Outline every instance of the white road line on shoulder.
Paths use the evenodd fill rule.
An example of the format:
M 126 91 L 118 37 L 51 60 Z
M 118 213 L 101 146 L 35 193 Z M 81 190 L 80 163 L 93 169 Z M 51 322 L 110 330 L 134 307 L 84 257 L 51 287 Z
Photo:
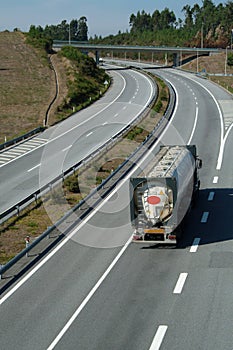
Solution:
M 181 273 L 174 289 L 173 294 L 181 294 L 183 288 L 187 277 L 188 275 L 188 273 Z
M 226 133 L 224 137 L 225 138 L 222 138 L 220 149 L 218 160 L 216 168 L 218 170 L 222 169 L 221 168 L 223 159 L 225 144 L 228 137 L 230 133 L 232 128 L 233 128 L 233 123 L 232 123 L 229 128 L 228 128 Z M 223 123 L 224 125 L 224 122 Z
M 152 343 L 149 349 L 150 350 L 159 350 L 165 335 L 168 328 L 168 326 L 166 325 L 161 325 L 159 326 Z
M 30 172 L 37 168 L 42 164 L 40 163 L 38 164 L 32 168 L 26 171 L 29 172 Z
M 92 132 L 90 132 L 85 136 L 88 137 L 94 133 Z
M 197 105 L 196 107 L 196 112 L 195 119 L 191 135 L 188 141 L 188 143 L 189 145 L 192 139 L 196 128 L 198 117 L 198 112 L 199 110 Z
M 24 277 L 7 293 L 0 299 L 0 305 L 2 304 L 12 295 L 44 265 L 74 236 L 97 212 L 103 205 L 107 203 L 107 202 L 119 189 L 132 175 L 136 168 L 133 168 L 128 174 L 114 189 L 87 217 L 83 220 L 77 228 L 70 232 L 62 242 L 54 249 Z M 153 150 L 158 144 L 161 139 L 166 132 L 172 122 L 177 110 L 179 100 L 177 96 L 174 112 L 170 120 L 158 139 L 149 151 L 152 155 Z M 148 155 L 142 157 L 137 166 L 139 169 L 145 159 Z M 133 241 L 131 236 L 126 245 Z M 176 95 L 178 95 L 175 86 L 170 82 L 176 92 Z
M 215 192 L 210 192 L 208 197 L 208 201 L 213 201 L 215 194 Z
M 7 156 L 2 156 L 1 154 L 1 159 L 5 161 L 4 162 L 12 160 L 10 159 L 12 158 L 7 158 Z
M 47 142 L 48 140 L 44 138 L 36 137 L 36 138 L 32 140 L 35 142 L 39 142 L 37 141 L 42 142 L 40 141 L 44 142 Z
M 200 238 L 195 238 L 193 242 L 191 249 L 190 247 L 190 252 L 193 253 L 197 252 L 198 247 L 200 242 Z
M 207 91 L 210 96 L 211 96 L 215 103 L 219 113 L 221 129 L 220 143 L 220 147 L 218 157 L 216 168 L 218 170 L 220 170 L 222 165 L 224 150 L 226 141 L 229 134 L 231 130 L 232 127 L 233 129 L 233 123 L 231 126 L 227 131 L 227 132 L 224 137 L 224 117 L 219 104 L 217 100 L 211 91 L 201 83 L 198 81 L 190 77 L 186 77 L 189 79 L 193 81 Z
M 19 153 L 17 152 L 11 151 L 7 151 L 7 155 L 11 155 L 18 156 Z
M 13 148 L 12 151 L 7 151 L 7 153 L 10 152 L 15 152 L 13 153 L 20 155 L 18 154 L 22 154 L 22 150 L 18 150 L 17 148 Z
M 218 182 L 219 177 L 217 176 L 216 175 L 213 179 L 213 183 L 215 184 L 219 183 Z
M 21 145 L 17 147 L 18 150 L 22 150 L 27 151 L 31 150 L 33 148 L 30 146 L 21 146 Z
M 132 236 L 126 243 L 107 269 L 86 297 L 83 301 L 78 307 L 72 316 L 60 332 L 47 349 L 48 350 L 52 350 L 57 345 L 60 340 L 70 327 L 88 302 L 92 297 L 96 291 L 111 271 L 125 251 L 132 240 Z
M 208 221 L 209 213 L 210 212 L 204 212 L 201 219 L 201 223 L 206 223 Z
M 6 158 L 7 156 L 6 160 L 9 156 L 10 160 L 11 158 L 15 158 L 15 155 L 13 155 L 8 152 L 7 153 L 5 156 Z M 2 157 L 2 156 L 1 155 L 1 157 Z M 3 157 L 3 159 L 4 159 L 4 158 Z
M 92 119 L 96 116 L 98 115 L 114 103 L 120 97 L 124 90 L 126 86 L 126 82 L 124 77 L 122 76 L 120 76 L 123 81 L 124 82 L 123 87 L 120 92 L 115 98 L 114 100 L 113 100 L 107 105 L 99 111 L 84 121 L 75 126 L 61 134 L 51 139 L 46 139 L 38 137 L 36 137 L 37 140 L 41 140 L 44 141 L 49 144 L 60 138 L 84 124 L 88 121 Z M 45 146 L 43 145 L 45 144 L 40 144 L 37 148 L 38 149 Z M 32 149 L 30 148 L 27 153 L 31 152 L 35 150 L 35 148 Z M 2 167 L 9 163 L 5 163 L 0 166 Z M 22 154 L 17 158 L 19 158 L 25 155 L 23 154 Z M 152 93 L 151 91 L 151 94 L 148 100 L 149 101 L 151 97 Z M 15 160 L 15 159 L 8 161 L 11 162 Z M 26 153 L 26 151 L 24 148 L 24 152 Z M 117 73 L 115 73 L 119 75 L 121 74 Z M 152 83 L 149 84 L 152 86 Z M 141 110 L 140 112 L 137 114 L 140 114 Z M 17 147 L 18 148 L 22 146 Z

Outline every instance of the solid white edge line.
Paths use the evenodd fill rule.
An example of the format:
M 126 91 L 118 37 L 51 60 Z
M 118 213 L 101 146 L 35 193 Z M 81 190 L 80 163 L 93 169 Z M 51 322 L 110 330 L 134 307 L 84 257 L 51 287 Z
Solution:
M 217 107 L 219 113 L 220 119 L 221 129 L 220 146 L 219 153 L 217 161 L 216 169 L 219 170 L 221 169 L 223 158 L 225 143 L 230 131 L 230 130 L 233 126 L 233 123 L 231 126 L 227 131 L 224 138 L 224 118 L 221 109 L 217 100 L 210 90 L 198 81 L 186 75 L 186 78 L 191 80 L 202 87 L 204 89 L 208 92 L 214 101 Z M 179 75 L 181 73 L 179 72 L 173 72 Z
M 35 273 L 54 255 L 79 231 L 90 218 L 94 216 L 96 213 L 117 191 L 130 177 L 135 170 L 134 167 L 128 174 L 115 188 L 100 204 L 97 208 L 96 208 L 81 222 L 79 226 L 68 235 L 66 237 L 60 244 L 56 247 L 41 261 L 25 276 L 7 293 L 0 299 L 0 305 L 2 304 L 15 292 Z M 177 110 L 178 104 L 178 97 L 177 90 L 171 82 L 170 83 L 173 87 L 175 91 L 177 96 L 176 103 L 173 114 L 169 121 L 167 125 L 154 145 L 148 152 L 153 152 L 154 148 L 156 147 L 160 140 L 166 132 L 173 120 Z M 147 153 L 139 162 L 137 165 L 139 168 L 143 162 L 148 155 Z M 130 237 L 130 241 L 133 239 Z
M 193 242 L 191 249 L 190 247 L 190 252 L 193 253 L 197 252 L 198 247 L 200 242 L 200 238 L 195 238 Z
M 192 139 L 196 128 L 198 118 L 198 114 L 199 110 L 197 105 L 196 107 L 196 112 L 194 124 L 192 132 L 189 140 L 188 141 L 188 145 L 189 145 Z
M 117 74 L 121 77 L 124 82 L 123 88 L 113 101 L 99 111 L 97 112 L 89 118 L 84 121 L 81 123 L 68 130 L 62 134 L 59 135 L 52 139 L 48 140 L 46 140 L 46 145 L 58 139 L 71 131 L 84 124 L 88 121 L 92 119 L 97 115 L 101 113 L 110 106 L 120 97 L 124 90 L 126 86 L 126 82 L 125 78 L 121 75 L 119 73 L 115 72 Z M 26 154 L 28 154 L 40 148 L 45 146 L 45 144 L 40 144 L 42 145 L 38 145 L 38 147 L 31 149 L 27 151 L 25 149 L 25 153 L 20 155 L 18 157 L 8 161 L 7 163 L 3 163 L 0 167 L 1 167 L 5 166 L 14 161 L 17 160 L 22 157 Z M 152 90 L 150 96 L 148 99 L 146 103 L 146 104 L 150 101 L 152 94 Z M 148 77 L 147 79 L 148 81 L 151 87 L 152 87 L 152 83 Z M 143 75 L 144 74 L 134 71 L 134 73 L 141 75 Z M 136 116 L 135 118 L 143 111 L 141 110 Z
M 6 300 L 22 285 L 41 267 L 58 251 L 70 240 L 78 231 L 78 230 L 82 228 L 85 223 L 92 218 L 101 207 L 117 192 L 118 188 L 126 182 L 130 177 L 135 170 L 135 168 L 133 168 L 133 170 L 128 173 L 128 174 L 115 188 L 106 198 L 106 199 L 101 202 L 99 206 L 92 211 L 80 224 L 77 228 L 70 233 L 54 250 L 50 252 L 46 258 L 45 258 L 33 269 L 20 281 L 1 299 L 0 300 L 0 305 Z M 156 147 L 158 143 L 165 133 L 172 122 L 178 107 L 178 95 L 176 90 L 174 86 L 173 87 L 176 92 L 177 96 L 177 98 L 176 103 L 173 114 L 169 121 L 167 125 L 154 145 L 148 152 L 153 152 L 154 148 Z M 147 153 L 139 162 L 137 165 L 139 168 L 143 162 L 148 155 Z M 171 85 L 173 85 L 172 82 Z
M 97 115 L 101 113 L 110 106 L 120 97 L 124 90 L 126 86 L 126 82 L 124 77 L 117 72 L 115 72 L 116 74 L 120 76 L 123 81 L 124 82 L 123 87 L 120 92 L 113 101 L 97 112 L 89 118 L 68 130 L 62 134 L 59 135 L 54 138 L 47 140 L 47 141 L 46 145 L 56 140 L 77 128 L 84 124 L 88 121 L 92 119 Z M 38 148 L 29 149 L 28 152 L 24 149 L 25 153 L 28 154 L 40 148 L 45 146 L 45 144 L 42 144 L 37 147 Z M 26 154 L 21 154 L 20 156 L 15 159 L 11 160 L 7 163 L 6 163 L 1 166 L 5 166 L 11 162 L 17 160 L 25 155 Z M 20 145 L 19 147 L 17 145 L 17 149 L 19 149 Z
M 69 320 L 46 350 L 52 350 L 58 343 L 63 336 L 68 330 L 80 313 L 85 306 L 92 297 L 96 291 L 97 290 L 108 275 L 116 264 L 125 251 L 132 240 L 132 236 L 126 243 L 118 254 L 104 273 L 98 281 L 78 307 L 74 313 Z
M 187 277 L 188 275 L 188 273 L 181 273 L 179 277 L 175 287 L 173 291 L 173 294 L 181 294 L 183 288 Z
M 58 251 L 70 240 L 78 231 L 78 230 L 82 228 L 85 223 L 92 218 L 101 207 L 117 192 L 118 188 L 126 182 L 130 177 L 135 170 L 135 168 L 133 168 L 133 170 L 128 173 L 128 174 L 115 188 L 100 204 L 97 208 L 96 208 L 81 222 L 79 226 L 68 235 L 67 236 L 54 250 L 50 252 L 46 258 L 45 258 L 33 269 L 21 280 L 1 299 L 0 300 L 0 305 L 6 300 L 22 285 L 41 267 Z M 160 140 L 163 136 L 172 122 L 173 119 L 177 110 L 178 102 L 178 95 L 176 90 L 175 87 L 174 88 L 176 92 L 177 96 L 177 98 L 175 108 L 173 114 L 173 115 L 167 125 L 154 145 L 148 152 L 153 152 L 153 150 L 157 145 Z M 141 159 L 137 165 L 139 168 L 143 162 L 148 155 L 146 155 Z
M 168 328 L 168 326 L 166 325 L 160 325 L 158 328 L 152 343 L 149 349 L 150 350 L 159 350 L 159 349 L 161 345 L 165 335 Z

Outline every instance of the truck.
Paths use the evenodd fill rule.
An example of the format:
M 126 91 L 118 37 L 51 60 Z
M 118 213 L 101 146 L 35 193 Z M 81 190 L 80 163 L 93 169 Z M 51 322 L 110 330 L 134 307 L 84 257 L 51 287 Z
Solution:
M 130 178 L 130 210 L 131 222 L 134 229 L 132 242 L 143 242 L 169 244 L 177 244 L 180 240 L 181 236 L 183 232 L 184 220 L 188 212 L 197 199 L 200 186 L 198 171 L 202 166 L 202 162 L 197 153 L 197 149 L 195 145 L 176 145 L 172 146 L 161 146 L 158 153 L 154 157 L 147 167 L 137 175 Z

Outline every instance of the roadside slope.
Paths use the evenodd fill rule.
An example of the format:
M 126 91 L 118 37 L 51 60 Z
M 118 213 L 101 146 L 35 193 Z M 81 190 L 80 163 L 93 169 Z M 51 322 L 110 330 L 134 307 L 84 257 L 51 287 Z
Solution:
M 55 95 L 56 89 L 54 73 L 50 67 L 47 59 L 41 56 L 40 53 L 25 43 L 25 38 L 23 34 L 19 32 L 12 32 L 0 32 L 0 119 L 1 123 L 0 134 L 0 143 L 4 142 L 6 136 L 7 140 L 31 130 L 43 124 L 44 117 L 49 104 Z

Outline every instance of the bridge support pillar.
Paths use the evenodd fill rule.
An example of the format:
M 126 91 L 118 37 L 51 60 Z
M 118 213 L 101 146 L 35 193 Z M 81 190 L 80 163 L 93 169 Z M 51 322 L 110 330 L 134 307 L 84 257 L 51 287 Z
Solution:
M 99 65 L 99 52 L 97 49 L 95 52 L 95 56 L 96 64 Z
M 173 56 L 173 66 L 178 67 L 180 64 L 180 53 L 174 53 Z

